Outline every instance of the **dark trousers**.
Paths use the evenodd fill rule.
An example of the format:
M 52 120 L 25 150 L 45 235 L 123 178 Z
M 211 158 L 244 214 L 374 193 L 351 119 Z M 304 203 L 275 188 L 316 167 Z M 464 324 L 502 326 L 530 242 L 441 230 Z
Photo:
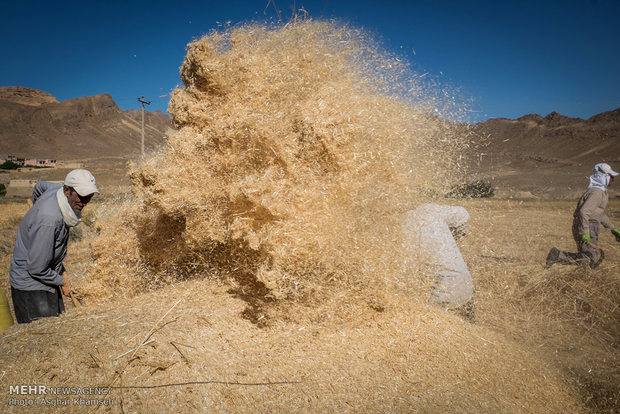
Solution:
M 34 291 L 29 291 L 19 290 L 11 287 L 11 293 L 16 319 L 18 323 L 28 323 L 34 320 L 44 317 L 57 316 L 64 311 L 64 303 L 59 289 L 52 293 L 52 292 L 38 290 Z
M 597 247 L 600 223 L 596 222 L 589 222 L 589 231 L 591 239 L 591 242 L 583 242 L 579 233 L 580 223 L 576 218 L 573 223 L 572 231 L 574 239 L 578 249 L 577 253 L 561 251 L 558 260 L 560 263 L 571 264 L 589 264 L 596 263 L 601 258 L 602 250 Z

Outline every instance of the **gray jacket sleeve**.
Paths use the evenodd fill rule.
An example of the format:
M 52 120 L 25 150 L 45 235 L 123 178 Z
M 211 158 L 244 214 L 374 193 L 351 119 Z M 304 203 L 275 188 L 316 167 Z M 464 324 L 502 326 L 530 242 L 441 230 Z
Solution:
M 49 190 L 53 189 L 57 189 L 61 187 L 61 185 L 56 183 L 52 183 L 45 181 L 37 181 L 37 182 L 33 188 L 32 195 L 32 199 L 33 205 L 39 197 L 44 193 Z
M 64 278 L 50 266 L 53 258 L 53 253 L 55 242 L 55 227 L 53 223 L 42 220 L 41 222 L 33 224 L 29 231 L 29 236 L 31 244 L 28 254 L 27 265 L 27 271 L 33 278 L 47 285 L 62 285 L 64 282 Z

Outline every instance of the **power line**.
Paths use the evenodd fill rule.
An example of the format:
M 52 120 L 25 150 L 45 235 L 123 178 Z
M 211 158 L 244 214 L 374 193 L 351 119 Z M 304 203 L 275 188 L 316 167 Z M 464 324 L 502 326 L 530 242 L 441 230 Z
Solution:
M 145 129 L 145 106 L 150 105 L 152 101 L 146 101 L 145 97 L 143 96 L 142 96 L 138 98 L 138 102 L 140 102 L 141 106 L 141 158 L 144 159 L 144 151 Z

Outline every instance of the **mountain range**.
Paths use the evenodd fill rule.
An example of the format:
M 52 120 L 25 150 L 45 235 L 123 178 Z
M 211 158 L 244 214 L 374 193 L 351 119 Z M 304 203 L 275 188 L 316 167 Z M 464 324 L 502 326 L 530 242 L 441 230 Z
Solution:
M 122 111 L 108 93 L 60 101 L 48 93 L 31 88 L 19 87 L 0 87 L 0 159 L 11 155 L 28 158 L 52 158 L 61 160 L 132 156 L 140 152 L 141 128 L 141 115 L 139 110 Z M 170 126 L 170 119 L 166 113 L 146 111 L 145 116 L 145 148 L 154 149 L 163 142 L 165 132 Z
M 537 114 L 530 114 L 514 119 L 491 119 L 472 126 L 474 141 L 469 156 L 471 172 L 475 175 L 489 179 L 496 187 L 529 192 L 536 197 L 543 197 L 563 195 L 572 197 L 584 189 L 594 164 L 600 162 L 606 162 L 612 165 L 616 170 L 620 169 L 620 108 L 583 119 L 566 116 L 553 112 L 543 117 Z
M 468 165 L 466 180 L 484 179 L 490 181 L 500 196 L 535 197 L 543 198 L 574 197 L 584 189 L 594 163 L 603 161 L 620 170 L 620 108 L 584 119 L 566 116 L 553 112 L 545 116 L 530 114 L 515 119 L 497 118 L 474 124 L 463 125 L 471 139 L 471 145 L 464 155 Z M 140 154 L 140 129 L 141 115 L 139 110 L 122 111 L 108 93 L 60 101 L 46 92 L 26 87 L 0 87 L 0 159 L 10 155 L 28 158 L 52 158 L 62 160 L 94 160 L 107 158 L 134 159 Z M 157 149 L 164 141 L 165 131 L 172 125 L 167 113 L 145 111 L 145 142 L 147 150 Z

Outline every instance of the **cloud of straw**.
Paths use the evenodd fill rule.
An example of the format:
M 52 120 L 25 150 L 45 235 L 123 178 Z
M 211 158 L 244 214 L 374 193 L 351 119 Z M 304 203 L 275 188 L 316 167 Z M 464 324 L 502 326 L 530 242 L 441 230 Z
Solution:
M 198 277 L 224 277 L 236 283 L 240 295 L 266 301 L 318 298 L 333 287 L 352 289 L 383 286 L 412 276 L 403 252 L 400 228 L 404 212 L 432 196 L 443 193 L 458 170 L 455 160 L 461 143 L 452 126 L 438 117 L 435 102 L 425 100 L 423 88 L 417 86 L 401 61 L 382 52 L 363 31 L 332 22 L 304 20 L 275 27 L 252 24 L 211 33 L 190 43 L 180 71 L 183 86 L 175 90 L 168 108 L 179 131 L 171 133 L 162 152 L 130 170 L 135 198 L 100 223 L 101 234 L 92 247 L 97 260 L 89 283 L 120 288 L 127 294 L 177 278 Z

